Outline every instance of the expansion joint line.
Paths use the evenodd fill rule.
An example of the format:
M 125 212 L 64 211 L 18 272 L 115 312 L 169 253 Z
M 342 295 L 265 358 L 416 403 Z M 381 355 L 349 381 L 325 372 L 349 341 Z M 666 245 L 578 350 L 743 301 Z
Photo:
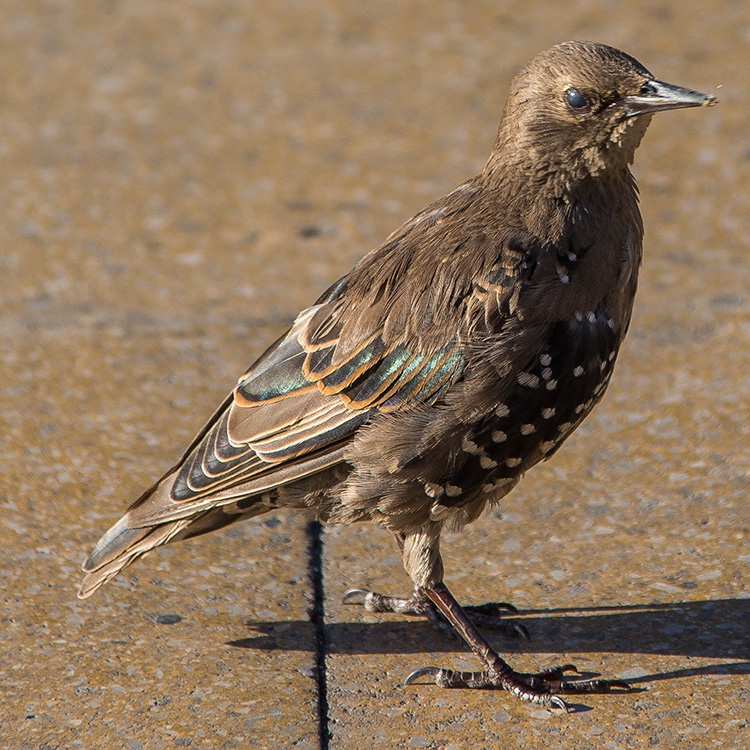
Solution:
M 309 575 L 312 586 L 313 602 L 309 614 L 310 620 L 313 624 L 315 632 L 315 656 L 314 675 L 317 685 L 318 728 L 320 750 L 328 750 L 330 737 L 328 725 L 327 676 L 326 658 L 327 650 L 327 643 L 325 623 L 323 575 L 322 569 L 323 563 L 322 557 L 323 549 L 322 526 L 318 521 L 311 521 L 307 526 Z

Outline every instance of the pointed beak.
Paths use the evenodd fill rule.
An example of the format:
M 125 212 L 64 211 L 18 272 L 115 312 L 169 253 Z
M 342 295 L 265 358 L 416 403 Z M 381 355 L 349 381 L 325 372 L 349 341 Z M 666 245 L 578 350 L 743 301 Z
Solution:
M 713 95 L 706 95 L 692 90 L 655 80 L 650 80 L 645 83 L 638 95 L 625 97 L 622 101 L 627 117 L 653 113 L 659 111 L 681 108 L 709 106 L 713 106 L 717 101 Z

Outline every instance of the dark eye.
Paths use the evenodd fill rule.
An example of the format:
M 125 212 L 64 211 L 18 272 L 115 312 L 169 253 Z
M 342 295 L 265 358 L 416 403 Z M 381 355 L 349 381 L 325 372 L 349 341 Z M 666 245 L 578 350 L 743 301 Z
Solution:
M 590 106 L 589 102 L 586 97 L 574 88 L 568 88 L 565 92 L 565 101 L 571 109 L 579 113 L 588 110 Z

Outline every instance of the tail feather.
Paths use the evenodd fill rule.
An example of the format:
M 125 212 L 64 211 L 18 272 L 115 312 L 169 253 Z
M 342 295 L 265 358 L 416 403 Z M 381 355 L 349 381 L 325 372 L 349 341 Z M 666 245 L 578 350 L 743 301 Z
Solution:
M 113 525 L 101 538 L 83 564 L 83 569 L 86 574 L 79 589 L 78 598 L 86 598 L 137 559 L 157 547 L 172 541 L 194 537 L 225 526 L 238 520 L 263 513 L 273 507 L 270 497 L 259 495 L 256 503 L 250 503 L 247 498 L 242 498 L 242 508 L 235 502 L 226 503 L 218 508 L 204 507 L 202 503 L 185 503 L 183 507 L 175 506 L 170 497 L 170 491 L 176 474 L 171 472 L 135 501 L 122 518 Z
M 79 598 L 85 598 L 93 594 L 95 590 L 114 577 L 122 570 L 152 549 L 166 543 L 192 522 L 193 518 L 170 519 L 158 524 L 143 523 L 142 516 L 153 506 L 159 507 L 169 502 L 169 490 L 174 480 L 174 473 L 170 472 L 133 503 L 123 517 L 114 524 L 100 539 L 82 566 L 86 574 L 80 586 L 78 594 Z
M 156 547 L 166 543 L 190 524 L 192 519 L 182 519 L 150 528 L 129 528 L 127 515 L 119 521 L 104 535 L 83 565 L 83 569 L 87 574 L 82 581 L 78 594 L 78 598 L 86 598 L 138 558 Z
M 149 528 L 130 528 L 127 523 L 128 519 L 126 515 L 112 526 L 99 540 L 96 545 L 83 564 L 82 568 L 87 574 L 95 571 L 115 559 L 124 551 L 148 534 Z

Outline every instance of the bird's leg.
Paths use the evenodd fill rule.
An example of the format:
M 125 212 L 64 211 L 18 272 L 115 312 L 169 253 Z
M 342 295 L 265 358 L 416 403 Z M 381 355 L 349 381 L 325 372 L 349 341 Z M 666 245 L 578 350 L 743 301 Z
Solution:
M 415 584 L 414 592 L 410 598 L 394 597 L 360 589 L 352 589 L 346 592 L 342 599 L 342 603 L 361 604 L 370 612 L 392 612 L 426 617 L 435 629 L 446 634 L 452 638 L 456 638 L 456 631 L 450 621 L 430 599 L 425 588 Z M 442 524 L 431 522 L 409 534 L 393 534 L 402 554 L 404 565 L 412 580 L 427 581 L 440 580 L 444 571 L 439 551 L 439 541 Z M 501 632 L 510 637 L 522 637 L 530 641 L 528 632 L 524 626 L 501 617 L 501 610 L 516 613 L 517 609 L 511 604 L 503 602 L 492 602 L 465 608 L 464 612 L 476 625 Z M 415 571 L 421 571 L 416 580 L 411 573 Z
M 435 630 L 446 633 L 449 637 L 456 638 L 455 628 L 430 599 L 423 589 L 416 587 L 414 592 L 410 598 L 390 596 L 362 589 L 350 589 L 342 596 L 342 604 L 362 604 L 366 610 L 373 613 L 388 612 L 426 617 Z M 522 637 L 529 640 L 529 634 L 524 626 L 501 617 L 501 610 L 516 614 L 517 610 L 512 604 L 504 602 L 490 602 L 484 604 L 464 607 L 464 612 L 475 625 L 502 632 L 509 637 Z
M 432 667 L 418 669 L 407 678 L 406 683 L 410 684 L 420 676 L 427 675 L 434 677 L 436 684 L 442 687 L 467 687 L 504 689 L 522 699 L 549 707 L 568 711 L 568 705 L 556 693 L 569 694 L 608 693 L 614 690 L 631 691 L 630 685 L 625 681 L 596 679 L 573 682 L 564 679 L 566 672 L 578 672 L 574 665 L 569 664 L 534 674 L 516 672 L 497 653 L 483 636 L 443 583 L 438 583 L 429 588 L 422 588 L 423 592 L 456 629 L 478 658 L 483 668 L 480 672 L 462 672 Z

